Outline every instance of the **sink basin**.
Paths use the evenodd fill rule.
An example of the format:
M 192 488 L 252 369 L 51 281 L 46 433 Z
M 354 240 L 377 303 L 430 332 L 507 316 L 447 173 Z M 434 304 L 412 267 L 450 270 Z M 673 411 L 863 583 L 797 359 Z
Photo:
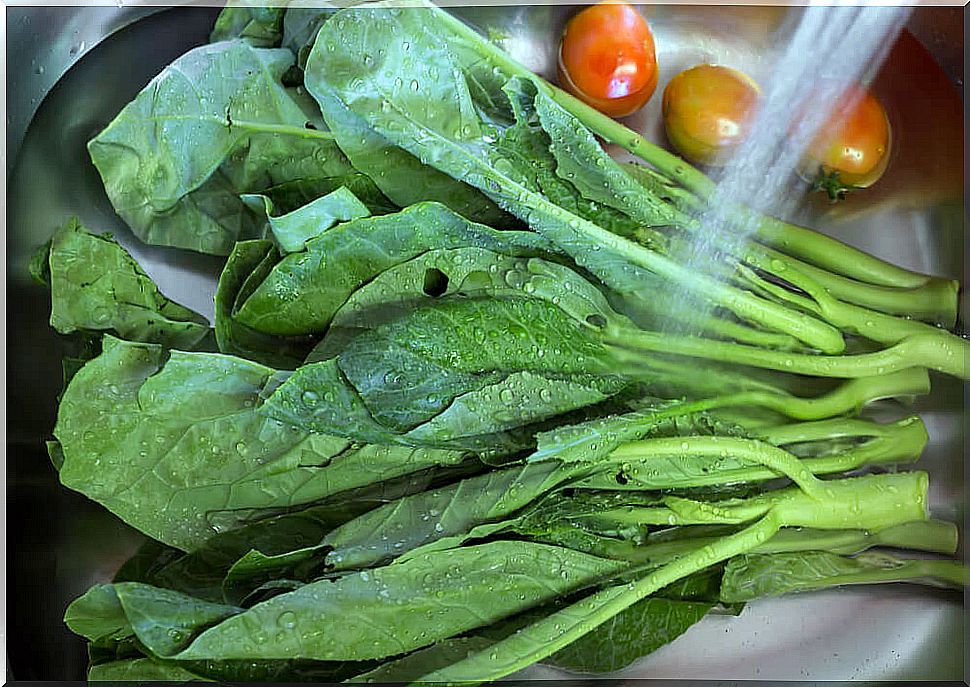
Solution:
M 211 317 L 213 291 L 222 259 L 140 244 L 112 210 L 84 146 L 162 67 L 190 48 L 205 41 L 218 9 L 187 6 L 15 7 L 7 8 L 8 148 L 7 302 L 8 306 L 7 526 L 8 538 L 8 678 L 19 680 L 83 680 L 87 662 L 84 642 L 63 627 L 65 605 L 95 582 L 106 581 L 145 538 L 96 504 L 60 486 L 43 446 L 52 428 L 61 379 L 61 343 L 48 325 L 49 295 L 29 280 L 26 268 L 31 252 L 72 214 L 94 230 L 112 232 L 135 256 L 168 296 Z M 964 609 L 957 595 L 915 586 L 889 585 L 822 592 L 751 603 L 739 617 L 708 617 L 680 639 L 625 670 L 621 677 L 739 680 L 964 679 Z M 803 205 L 795 219 L 912 269 L 964 279 L 963 189 L 962 14 L 958 9 L 917 8 L 874 86 L 888 108 L 897 137 L 890 172 L 871 190 L 834 207 L 819 199 Z M 758 74 L 771 63 L 770 33 L 788 9 L 764 6 L 653 5 L 641 8 L 655 30 L 661 70 L 659 92 L 674 73 L 697 62 L 719 61 Z M 932 437 L 921 464 L 932 476 L 931 508 L 935 516 L 964 522 L 964 386 L 957 381 L 935 377 L 933 393 L 915 404 Z M 558 34 L 574 7 L 547 5 L 449 8 L 481 29 L 500 28 L 507 37 L 506 48 L 531 68 L 552 78 Z M 629 119 L 628 124 L 656 141 L 664 141 L 656 95 L 646 108 Z M 536 666 L 519 677 L 563 679 L 563 672 Z M 966 300 L 961 302 L 961 322 L 967 322 Z M 886 405 L 877 412 L 899 412 Z

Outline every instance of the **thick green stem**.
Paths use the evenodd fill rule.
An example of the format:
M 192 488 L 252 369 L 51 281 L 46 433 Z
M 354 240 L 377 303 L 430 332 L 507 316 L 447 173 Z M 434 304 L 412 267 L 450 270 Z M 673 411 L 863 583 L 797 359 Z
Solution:
M 746 443 L 742 440 L 720 437 L 721 441 L 702 442 L 706 437 L 686 437 L 680 442 L 675 439 L 650 439 L 628 442 L 608 455 L 608 462 L 622 465 L 630 489 L 682 489 L 765 481 L 784 476 L 792 477 L 791 459 L 774 467 L 764 460 L 761 442 Z M 798 461 L 798 471 L 818 475 L 842 473 L 868 465 L 912 462 L 918 459 L 925 447 L 928 437 L 923 423 L 917 418 L 911 418 L 884 427 L 883 431 L 861 445 L 827 456 L 804 458 Z M 711 467 L 686 474 L 680 470 L 664 472 L 657 460 L 688 453 L 690 457 L 703 458 L 726 456 L 754 463 L 750 466 L 726 469 Z M 617 488 L 609 482 L 615 479 L 611 470 L 582 479 L 577 485 L 589 488 Z M 814 488 L 814 483 L 809 482 L 809 489 Z M 871 433 L 867 426 L 862 432 Z M 822 425 L 828 423 L 807 423 Z
M 771 444 L 755 440 L 715 436 L 691 436 L 641 440 L 631 442 L 620 447 L 610 454 L 610 459 L 616 461 L 634 458 L 641 461 L 650 456 L 668 457 L 682 455 L 703 458 L 713 458 L 730 455 L 767 468 L 776 475 L 785 475 L 807 493 L 813 493 L 817 485 L 818 481 L 809 469 L 795 456 Z
M 930 388 L 928 376 L 924 368 L 911 368 L 879 376 L 851 379 L 831 392 L 815 398 L 803 398 L 788 394 L 759 391 L 746 392 L 722 398 L 719 405 L 712 406 L 722 408 L 734 406 L 749 405 L 769 409 L 795 419 L 812 420 L 857 412 L 866 404 L 882 399 L 927 394 Z
M 692 412 L 747 406 L 765 408 L 799 420 L 816 420 L 857 411 L 866 404 L 882 399 L 924 395 L 930 391 L 929 376 L 924 368 L 910 368 L 877 376 L 851 379 L 828 393 L 812 398 L 799 397 L 764 382 L 732 371 L 705 369 L 699 372 L 697 366 L 653 359 L 647 361 L 637 354 L 617 350 L 616 355 L 621 359 L 643 368 L 639 374 L 628 368 L 630 374 L 653 386 L 656 390 L 670 394 L 686 393 L 692 396 L 711 396 L 697 401 L 699 405 Z M 724 395 L 725 390 L 738 389 L 736 393 Z
M 523 629 L 486 650 L 422 677 L 418 682 L 475 683 L 497 680 L 543 659 L 581 637 L 632 605 L 679 579 L 758 546 L 777 532 L 780 526 L 777 518 L 768 515 L 758 522 L 733 535 L 728 536 L 692 552 L 648 574 L 637 582 L 608 588 L 593 594 Z
M 799 341 L 790 335 L 756 328 L 706 311 L 705 307 L 700 302 L 688 300 L 683 307 L 673 308 L 666 307 L 660 299 L 651 296 L 638 299 L 633 306 L 643 315 L 647 315 L 651 323 L 665 323 L 672 320 L 680 322 L 695 331 L 705 332 L 716 337 L 776 350 L 796 350 L 804 347 Z
M 751 240 L 743 240 L 738 246 L 730 245 L 724 246 L 737 261 L 744 262 L 774 275 L 777 269 L 793 269 L 810 279 L 834 298 L 843 301 L 884 313 L 922 320 L 949 328 L 955 325 L 957 315 L 959 284 L 957 280 L 929 276 L 924 284 L 911 288 L 904 288 L 871 284 L 844 276 L 821 268 Z M 685 219 L 678 227 L 698 233 L 709 230 L 696 219 Z M 693 196 L 689 196 L 688 208 L 698 213 L 704 209 L 704 204 Z M 655 230 L 644 230 L 647 235 L 654 236 L 660 233 Z
M 864 420 L 842 418 L 809 422 L 803 422 L 769 428 L 759 433 L 759 438 L 778 446 L 845 437 L 895 438 L 901 439 L 900 434 L 912 434 L 914 439 L 918 437 L 924 445 L 928 437 L 924 424 L 917 415 L 888 424 L 880 424 Z
M 955 326 L 958 304 L 959 281 L 934 277 L 921 286 L 907 289 L 873 285 L 838 275 L 774 250 L 754 244 L 750 254 L 745 256 L 745 260 L 756 266 L 763 268 L 771 264 L 770 260 L 780 260 L 812 279 L 834 297 L 840 300 L 889 314 L 915 318 L 949 328 Z
M 770 510 L 760 520 L 736 533 L 694 550 L 647 574 L 638 581 L 604 589 L 544 618 L 497 643 L 490 648 L 422 677 L 419 682 L 481 682 L 497 680 L 543 659 L 591 631 L 635 603 L 686 576 L 762 545 L 785 526 L 819 527 L 823 529 L 867 529 L 892 526 L 915 520 L 925 520 L 925 499 L 927 482 L 925 473 L 908 473 L 899 475 L 882 475 L 826 482 L 822 500 L 817 500 L 799 491 L 776 495 Z
M 808 345 L 827 353 L 838 353 L 845 349 L 842 335 L 836 328 L 813 317 L 759 297 L 745 290 L 733 287 L 709 276 L 692 271 L 668 258 L 617 235 L 579 217 L 575 217 L 569 222 L 570 230 L 615 253 L 631 263 L 682 286 L 698 296 L 727 309 L 743 320 L 755 323 L 767 329 L 787 334 Z M 529 198 L 537 216 L 541 211 L 551 216 L 564 211 L 541 196 L 521 187 L 518 191 L 520 198 Z M 541 233 L 542 227 L 539 221 L 537 228 Z
M 439 15 L 443 24 L 472 44 L 494 64 L 507 73 L 531 80 L 536 86 L 600 137 L 625 149 L 658 169 L 673 181 L 703 198 L 710 198 L 715 187 L 712 180 L 677 156 L 650 142 L 627 127 L 539 77 L 460 20 L 441 10 Z M 757 235 L 759 239 L 789 254 L 843 275 L 878 285 L 912 288 L 924 285 L 930 277 L 898 267 L 822 234 L 738 207 L 736 213 L 742 221 L 754 218 L 757 222 Z
M 898 317 L 838 300 L 816 282 L 798 269 L 782 260 L 771 260 L 771 272 L 805 292 L 809 298 L 795 294 L 785 288 L 767 281 L 745 266 L 739 266 L 739 274 L 764 291 L 778 298 L 792 303 L 822 318 L 826 321 L 844 331 L 862 336 L 879 343 L 894 344 L 905 338 L 921 334 L 952 337 L 957 341 L 962 340 L 927 323 L 916 320 Z
M 608 332 L 606 341 L 620 347 L 702 358 L 818 377 L 858 378 L 878 375 L 911 368 L 924 367 L 963 379 L 968 379 L 967 368 L 970 346 L 967 341 L 941 332 L 944 336 L 925 334 L 911 337 L 879 352 L 843 356 L 811 355 L 770 351 L 747 345 L 689 337 L 668 335 L 625 328 L 621 331 Z M 617 360 L 628 364 L 636 360 L 628 356 L 619 355 Z

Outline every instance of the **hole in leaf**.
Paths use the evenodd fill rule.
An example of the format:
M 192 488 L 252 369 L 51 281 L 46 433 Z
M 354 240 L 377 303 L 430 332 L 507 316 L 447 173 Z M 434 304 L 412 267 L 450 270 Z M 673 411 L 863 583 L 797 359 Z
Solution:
M 592 314 L 586 317 L 586 322 L 590 325 L 597 328 L 601 328 L 605 327 L 607 323 L 606 319 L 602 315 L 596 314 Z
M 311 122 L 307 121 L 304 125 L 306 129 L 312 130 L 316 130 L 318 128 Z
M 430 268 L 426 270 L 424 277 L 423 292 L 427 295 L 433 297 L 438 297 L 442 295 L 447 291 L 449 280 L 448 276 L 440 270 L 436 268 Z
M 623 485 L 628 484 L 629 480 L 627 476 L 622 472 L 616 474 L 615 479 L 618 484 Z

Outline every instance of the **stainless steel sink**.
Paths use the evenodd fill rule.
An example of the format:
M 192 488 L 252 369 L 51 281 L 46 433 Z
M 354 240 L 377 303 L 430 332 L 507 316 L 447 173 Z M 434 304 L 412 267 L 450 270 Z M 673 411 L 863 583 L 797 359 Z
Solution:
M 90 228 L 111 232 L 128 247 L 169 296 L 211 316 L 213 290 L 220 259 L 139 244 L 110 207 L 84 146 L 164 65 L 189 48 L 205 41 L 218 9 L 202 7 L 7 7 L 8 141 L 7 301 L 8 305 L 7 483 L 9 676 L 18 680 L 83 680 L 87 660 L 83 642 L 66 630 L 61 620 L 65 605 L 94 582 L 105 581 L 144 538 L 96 505 L 60 486 L 43 448 L 54 421 L 62 345 L 47 324 L 48 294 L 28 280 L 26 265 L 31 252 L 74 213 Z M 631 667 L 621 676 L 731 680 L 964 679 L 964 609 L 958 597 L 923 588 L 900 585 L 819 593 L 751 604 L 740 617 L 710 617 L 677 641 Z M 963 279 L 966 248 L 963 226 L 962 10 L 918 8 L 876 84 L 894 122 L 898 145 L 889 173 L 876 187 L 834 208 L 821 200 L 802 207 L 798 220 L 908 267 Z M 676 71 L 699 61 L 721 61 L 757 74 L 770 63 L 770 33 L 787 9 L 763 6 L 652 5 L 643 8 L 656 33 L 661 71 L 659 91 Z M 964 522 L 964 386 L 951 380 L 935 377 L 933 394 L 917 404 L 933 439 L 921 462 L 934 478 L 931 505 L 935 515 Z M 549 5 L 452 8 L 479 28 L 498 27 L 509 37 L 506 47 L 529 66 L 552 77 L 557 36 L 572 7 Z M 659 96 L 628 123 L 660 142 Z M 520 677 L 562 678 L 562 672 L 536 667 Z M 961 320 L 967 322 L 965 298 Z

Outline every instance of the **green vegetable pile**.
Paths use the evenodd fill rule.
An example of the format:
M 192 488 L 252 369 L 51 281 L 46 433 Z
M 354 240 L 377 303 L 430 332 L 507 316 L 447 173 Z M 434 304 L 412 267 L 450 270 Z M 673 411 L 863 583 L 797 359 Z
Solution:
M 928 516 L 926 472 L 899 468 L 917 460 L 928 438 L 918 416 L 878 424 L 858 412 L 870 402 L 896 403 L 929 392 L 929 371 L 967 378 L 968 344 L 954 333 L 958 284 L 896 267 L 807 229 L 756 216 L 757 234 L 701 274 L 674 259 L 691 240 L 712 186 L 699 172 L 535 76 L 450 14 L 419 1 L 333 10 L 229 7 L 220 14 L 209 44 L 193 49 L 162 71 L 88 146 L 114 208 L 142 241 L 227 256 L 215 294 L 215 324 L 166 298 L 121 245 L 70 220 L 36 255 L 32 273 L 52 291 L 51 325 L 73 342 L 50 453 L 62 483 L 101 504 L 151 539 L 108 583 L 95 586 L 67 608 L 66 624 L 90 643 L 90 680 L 399 681 L 478 682 L 495 680 L 538 662 L 581 672 L 613 672 L 676 638 L 708 613 L 737 613 L 751 599 L 845 584 L 907 581 L 961 587 L 966 570 L 944 555 L 956 551 L 956 527 Z M 644 164 L 619 164 L 604 151 L 601 139 L 626 148 Z M 664 308 L 671 290 L 683 290 L 690 308 Z M 660 333 L 673 321 L 698 335 Z M 732 209 L 737 222 L 752 220 L 750 209 Z

